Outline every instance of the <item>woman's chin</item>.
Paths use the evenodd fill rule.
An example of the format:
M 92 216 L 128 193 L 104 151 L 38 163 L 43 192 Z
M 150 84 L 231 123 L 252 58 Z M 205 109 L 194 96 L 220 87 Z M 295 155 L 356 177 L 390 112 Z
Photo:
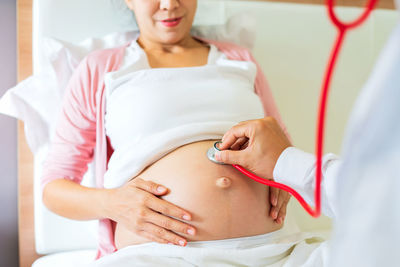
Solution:
M 190 32 L 188 33 L 183 33 L 182 31 L 178 31 L 168 30 L 169 29 L 161 31 L 160 32 L 155 34 L 160 43 L 167 44 L 176 44 L 182 42 L 182 40 L 183 40 L 189 36 L 190 36 Z

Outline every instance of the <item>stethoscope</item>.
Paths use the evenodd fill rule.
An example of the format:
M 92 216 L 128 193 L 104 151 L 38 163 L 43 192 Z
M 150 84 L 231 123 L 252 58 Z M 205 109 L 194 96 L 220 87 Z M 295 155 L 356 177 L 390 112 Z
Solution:
M 379 0 L 369 0 L 363 13 L 363 14 L 352 22 L 346 23 L 343 22 L 338 19 L 334 11 L 334 0 L 327 0 L 326 4 L 330 20 L 338 30 L 337 38 L 331 52 L 330 58 L 328 62 L 322 87 L 321 91 L 317 124 L 316 153 L 316 177 L 315 200 L 315 210 L 309 205 L 297 191 L 286 185 L 262 178 L 252 173 L 239 165 L 233 164 L 232 166 L 245 175 L 259 183 L 281 189 L 286 191 L 296 198 L 305 210 L 313 217 L 319 217 L 321 213 L 321 192 L 322 170 L 322 161 L 324 138 L 325 120 L 327 101 L 333 71 L 346 34 L 347 30 L 353 29 L 361 25 L 368 17 L 378 1 Z M 215 152 L 220 150 L 217 146 L 220 142 L 216 142 L 213 147 L 207 151 L 207 156 L 213 163 L 224 164 L 215 160 Z

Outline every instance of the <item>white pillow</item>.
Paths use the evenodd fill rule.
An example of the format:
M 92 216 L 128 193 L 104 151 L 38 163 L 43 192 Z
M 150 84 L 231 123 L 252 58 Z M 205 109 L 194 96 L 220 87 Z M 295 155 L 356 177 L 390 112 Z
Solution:
M 58 86 L 57 80 L 54 75 L 42 73 L 38 75 L 32 76 L 19 83 L 13 88 L 8 90 L 0 100 L 0 113 L 14 117 L 24 122 L 24 127 L 27 143 L 30 149 L 35 156 L 41 147 L 49 143 L 53 126 L 59 110 L 63 92 Z
M 76 67 L 84 57 L 93 51 L 103 49 L 111 48 L 120 46 L 135 38 L 138 33 L 139 32 L 133 31 L 132 32 L 120 33 L 112 33 L 101 38 L 89 38 L 78 44 L 75 44 L 52 38 L 43 38 L 42 46 L 44 55 L 51 67 L 51 70 L 55 76 L 59 86 L 61 89 L 65 88 Z

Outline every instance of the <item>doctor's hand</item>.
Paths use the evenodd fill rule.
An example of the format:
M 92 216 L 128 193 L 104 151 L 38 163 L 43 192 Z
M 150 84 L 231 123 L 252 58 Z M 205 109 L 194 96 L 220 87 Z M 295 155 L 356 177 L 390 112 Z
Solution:
M 107 208 L 110 219 L 122 224 L 125 228 L 129 229 L 136 234 L 159 243 L 171 243 L 182 246 L 185 246 L 187 243 L 186 239 L 175 233 L 182 233 L 192 235 L 196 232 L 195 228 L 177 219 L 190 221 L 191 217 L 190 213 L 176 206 L 169 202 L 157 197 L 168 193 L 168 189 L 163 186 L 150 181 L 137 177 L 126 184 L 122 187 L 110 190 L 109 203 Z
M 217 147 L 224 151 L 217 152 L 215 156 L 217 160 L 229 164 L 236 164 L 242 166 L 260 177 L 271 179 L 273 178 L 273 171 L 279 157 L 284 150 L 292 145 L 275 119 L 271 117 L 261 119 L 241 122 L 226 132 L 222 139 L 222 143 Z M 286 214 L 286 207 L 290 198 L 290 194 L 283 190 L 281 190 L 270 186 L 270 200 L 272 207 L 270 211 L 270 216 L 278 223 L 282 223 Z

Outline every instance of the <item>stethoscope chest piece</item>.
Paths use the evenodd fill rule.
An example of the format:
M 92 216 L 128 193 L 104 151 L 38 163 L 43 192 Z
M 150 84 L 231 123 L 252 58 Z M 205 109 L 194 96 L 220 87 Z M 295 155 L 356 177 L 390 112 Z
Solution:
M 212 146 L 209 150 L 208 148 L 207 155 L 208 159 L 213 162 L 218 164 L 225 165 L 226 165 L 225 163 L 217 161 L 215 158 L 215 153 L 218 151 L 220 151 L 220 149 L 218 149 L 217 145 L 223 142 L 217 141 L 219 142 L 214 143 L 213 148 Z

